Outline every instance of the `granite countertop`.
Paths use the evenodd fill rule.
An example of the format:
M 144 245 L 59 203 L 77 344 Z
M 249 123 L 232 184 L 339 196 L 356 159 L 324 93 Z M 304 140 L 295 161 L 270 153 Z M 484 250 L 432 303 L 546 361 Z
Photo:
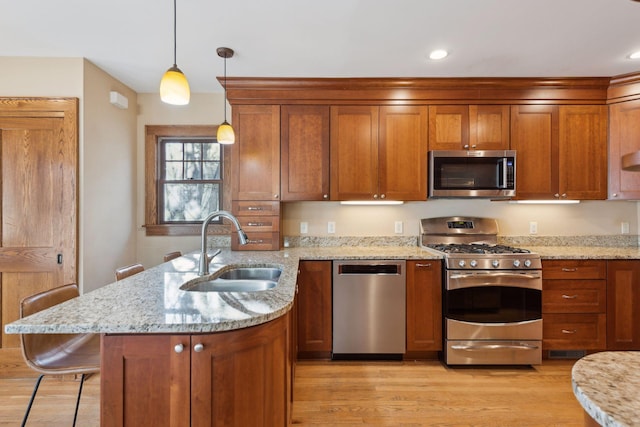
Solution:
M 586 412 L 600 425 L 610 427 L 619 427 L 637 425 L 640 415 L 640 352 L 626 351 L 618 352 L 602 352 L 589 355 L 577 361 L 572 370 L 572 383 L 574 394 Z
M 522 246 L 532 252 L 539 254 L 543 260 L 562 259 L 617 259 L 622 260 L 627 259 L 631 260 L 640 259 L 640 248 L 636 247 L 612 247 L 590 246 Z
M 178 289 L 186 282 L 197 277 L 199 253 L 192 253 L 148 269 L 138 274 L 103 287 L 44 311 L 6 325 L 5 332 L 11 333 L 204 333 L 239 329 L 264 323 L 279 317 L 289 311 L 294 301 L 299 260 L 362 259 L 442 259 L 441 255 L 426 249 L 415 247 L 321 247 L 317 248 L 293 248 L 280 251 L 233 251 L 225 249 L 213 259 L 210 269 L 212 275 L 226 265 L 249 266 L 277 266 L 283 268 L 277 287 L 266 291 L 254 292 L 191 292 Z

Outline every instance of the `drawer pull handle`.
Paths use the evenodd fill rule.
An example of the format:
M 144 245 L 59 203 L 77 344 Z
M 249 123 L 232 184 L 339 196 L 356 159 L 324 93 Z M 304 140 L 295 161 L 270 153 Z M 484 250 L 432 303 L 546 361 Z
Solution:
M 565 272 L 577 272 L 577 268 L 562 268 L 562 271 Z
M 432 264 L 430 263 L 417 263 L 416 266 L 419 267 L 423 267 L 427 268 L 432 266 Z
M 247 209 L 247 210 L 252 211 L 259 211 L 264 210 L 262 209 L 264 208 L 260 207 L 249 206 Z
M 256 240 L 248 240 L 247 243 L 252 244 L 257 244 L 264 243 L 264 240 L 260 239 Z
M 574 299 L 578 297 L 578 295 L 569 295 L 563 294 L 562 297 L 564 299 Z
M 565 334 L 574 334 L 578 331 L 576 329 L 572 330 L 562 329 L 562 333 Z
M 247 226 L 263 226 L 267 224 L 260 222 L 259 222 L 249 222 L 248 221 Z

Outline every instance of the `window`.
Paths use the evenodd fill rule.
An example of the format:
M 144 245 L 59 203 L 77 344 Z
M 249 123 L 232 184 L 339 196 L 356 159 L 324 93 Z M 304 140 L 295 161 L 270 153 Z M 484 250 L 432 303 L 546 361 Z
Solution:
M 196 235 L 200 233 L 202 220 L 211 212 L 220 209 L 230 210 L 225 203 L 228 199 L 223 181 L 228 177 L 225 165 L 226 149 L 215 140 L 216 126 L 192 126 L 146 126 L 145 159 L 145 193 L 146 197 L 145 226 L 147 235 Z M 217 234 L 228 234 L 228 228 L 219 220 L 217 226 L 212 224 L 210 232 Z

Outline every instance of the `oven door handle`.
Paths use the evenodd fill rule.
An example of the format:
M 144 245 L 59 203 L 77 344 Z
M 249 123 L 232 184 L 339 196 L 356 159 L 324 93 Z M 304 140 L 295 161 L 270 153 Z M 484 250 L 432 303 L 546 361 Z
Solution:
M 497 277 L 502 278 L 522 279 L 527 280 L 534 280 L 540 278 L 540 274 L 529 274 L 509 273 L 491 272 L 493 273 L 479 274 L 475 273 L 467 274 L 453 274 L 448 277 L 451 279 L 467 279 L 476 278 L 489 279 Z
M 539 348 L 537 345 L 532 345 L 524 343 L 518 344 L 491 344 L 469 345 L 452 345 L 451 348 L 455 350 L 472 351 L 494 350 L 503 349 L 526 350 L 535 350 Z

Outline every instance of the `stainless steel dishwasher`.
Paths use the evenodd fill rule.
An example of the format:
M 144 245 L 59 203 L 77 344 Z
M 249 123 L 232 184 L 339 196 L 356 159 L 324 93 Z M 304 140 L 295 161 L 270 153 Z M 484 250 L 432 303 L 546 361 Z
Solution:
M 333 359 L 366 358 L 394 359 L 402 357 L 405 351 L 406 323 L 406 262 L 402 260 L 341 260 L 333 262 Z

